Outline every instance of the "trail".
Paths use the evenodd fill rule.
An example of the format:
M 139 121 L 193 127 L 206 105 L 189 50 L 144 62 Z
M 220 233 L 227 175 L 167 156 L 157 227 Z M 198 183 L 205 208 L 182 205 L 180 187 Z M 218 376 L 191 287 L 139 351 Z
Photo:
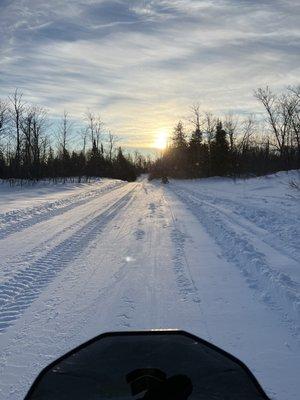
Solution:
M 225 258 L 236 265 L 243 273 L 250 288 L 257 290 L 262 300 L 271 306 L 277 308 L 282 313 L 282 317 L 290 321 L 292 327 L 297 333 L 300 329 L 300 285 L 297 279 L 299 275 L 299 261 L 277 245 L 271 244 L 267 232 L 245 218 L 241 215 L 237 215 L 224 206 L 217 206 L 206 200 L 198 193 L 186 189 L 176 189 L 175 192 L 197 218 L 220 247 Z
M 149 182 L 145 179 L 135 183 L 106 182 L 101 188 L 93 184 L 81 194 L 71 192 L 57 203 L 55 197 L 22 210 L 15 209 L 16 219 L 6 219 L 0 239 L 1 262 L 0 275 L 0 399 L 18 400 L 23 398 L 31 383 L 40 370 L 53 360 L 72 348 L 102 332 L 118 330 L 132 330 L 156 328 L 180 328 L 191 332 L 231 352 L 248 364 L 272 399 L 297 400 L 300 392 L 298 373 L 300 365 L 299 332 L 299 267 L 297 263 L 298 249 L 295 241 L 287 243 L 287 235 L 280 235 L 273 229 L 273 237 L 266 235 L 267 228 L 260 219 L 251 218 L 258 206 L 250 204 L 247 216 L 242 210 L 244 205 L 238 198 L 227 198 L 217 190 L 203 191 L 198 183 L 172 182 L 168 186 Z M 264 219 L 272 218 L 264 209 Z M 48 205 L 55 202 L 54 211 Z

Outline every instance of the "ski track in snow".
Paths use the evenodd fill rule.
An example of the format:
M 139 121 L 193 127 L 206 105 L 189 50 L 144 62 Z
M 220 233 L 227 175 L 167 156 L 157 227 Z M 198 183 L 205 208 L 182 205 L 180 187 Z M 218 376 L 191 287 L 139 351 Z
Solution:
M 275 204 L 282 204 L 283 210 L 265 209 L 252 199 L 252 185 L 245 189 L 249 202 L 221 193 L 217 182 L 206 183 L 173 181 L 168 185 L 148 183 L 145 179 L 135 183 L 123 183 L 111 180 L 100 185 L 92 184 L 81 193 L 71 193 L 62 199 L 46 201 L 42 204 L 0 214 L 0 249 L 4 255 L 0 262 L 0 400 L 21 400 L 38 372 L 49 363 L 72 348 L 104 331 L 158 328 L 178 328 L 190 331 L 222 347 L 245 361 L 257 376 L 273 400 L 295 400 L 299 398 L 300 388 L 298 373 L 300 366 L 299 333 L 299 245 L 297 241 L 299 214 L 287 215 L 287 200 L 282 201 L 280 191 Z M 267 199 L 274 202 L 274 186 L 288 181 L 275 178 L 268 181 L 272 194 Z M 255 196 L 258 190 L 269 193 L 266 182 L 257 180 Z M 294 205 L 298 193 L 290 192 L 290 204 Z

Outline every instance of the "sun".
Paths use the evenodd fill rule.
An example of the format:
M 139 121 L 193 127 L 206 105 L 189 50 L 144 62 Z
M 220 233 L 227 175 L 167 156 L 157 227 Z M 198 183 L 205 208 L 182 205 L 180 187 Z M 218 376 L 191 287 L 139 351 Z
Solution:
M 162 130 L 159 130 L 156 136 L 155 145 L 154 143 L 155 148 L 162 150 L 163 150 L 167 147 L 168 135 L 167 131 L 164 129 L 160 129 Z

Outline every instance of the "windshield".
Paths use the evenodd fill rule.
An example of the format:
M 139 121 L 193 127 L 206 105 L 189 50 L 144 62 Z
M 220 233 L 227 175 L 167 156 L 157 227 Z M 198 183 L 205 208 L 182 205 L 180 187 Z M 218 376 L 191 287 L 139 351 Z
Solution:
M 80 348 L 56 363 L 47 370 L 37 381 L 26 400 L 65 400 L 69 399 L 106 400 L 110 399 L 129 400 L 140 398 L 152 400 L 218 399 L 245 400 L 267 399 L 259 385 L 249 371 L 237 360 L 216 348 L 186 333 L 166 332 L 161 333 L 157 332 L 105 335 Z

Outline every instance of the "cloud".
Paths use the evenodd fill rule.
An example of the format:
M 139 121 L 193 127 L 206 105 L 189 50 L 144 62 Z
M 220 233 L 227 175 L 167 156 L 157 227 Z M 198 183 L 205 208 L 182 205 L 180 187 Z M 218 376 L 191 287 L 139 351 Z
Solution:
M 153 137 L 160 127 L 171 128 L 177 118 L 181 118 L 191 103 L 199 102 L 204 109 L 210 109 L 218 113 L 228 110 L 242 114 L 258 110 L 259 106 L 251 94 L 257 86 L 268 84 L 276 89 L 281 89 L 284 85 L 299 83 L 300 31 L 298 25 L 300 6 L 289 0 L 87 0 L 60 1 L 30 0 L 2 0 L 0 4 L 0 97 L 5 96 L 16 87 L 20 87 L 29 100 L 47 106 L 54 118 L 66 109 L 76 118 L 80 118 L 87 108 L 99 110 L 111 129 L 125 138 L 130 146 L 134 142 L 143 146 L 153 144 Z
M 142 15 L 139 15 L 132 6 L 135 2 L 121 1 L 116 0 L 116 1 L 105 0 L 97 3 L 92 4 L 85 8 L 85 12 L 84 13 L 87 18 L 97 24 L 125 23 L 133 23 L 138 22 L 142 19 Z

